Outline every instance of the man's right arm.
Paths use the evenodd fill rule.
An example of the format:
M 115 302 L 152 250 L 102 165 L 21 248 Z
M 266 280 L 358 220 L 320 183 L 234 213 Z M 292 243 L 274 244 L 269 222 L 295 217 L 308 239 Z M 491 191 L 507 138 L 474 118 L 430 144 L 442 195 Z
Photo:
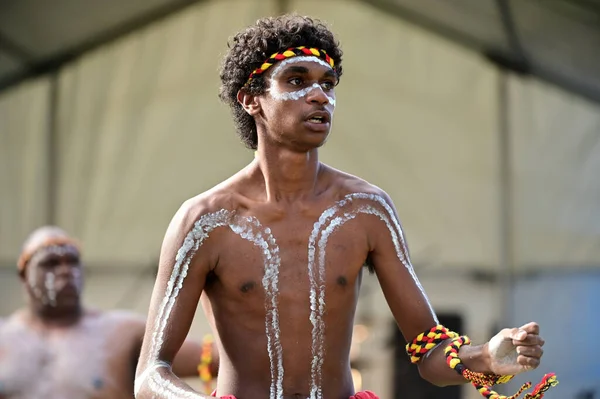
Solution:
M 175 357 L 189 332 L 201 293 L 204 287 L 207 275 L 210 270 L 211 260 L 210 250 L 204 245 L 207 235 L 199 230 L 194 231 L 197 218 L 202 212 L 198 210 L 198 206 L 186 202 L 174 217 L 169 226 L 162 245 L 158 272 L 152 296 L 147 324 L 135 380 L 135 399 L 152 398 L 166 398 L 179 397 L 191 399 L 209 398 L 196 392 L 192 388 L 176 377 L 171 369 Z

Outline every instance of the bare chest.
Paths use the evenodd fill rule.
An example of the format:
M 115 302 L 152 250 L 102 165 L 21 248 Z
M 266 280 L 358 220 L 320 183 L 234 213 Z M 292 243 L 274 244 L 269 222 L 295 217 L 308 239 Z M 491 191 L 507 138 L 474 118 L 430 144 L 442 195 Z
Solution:
M 242 292 L 248 292 L 275 281 L 278 289 L 283 296 L 287 292 L 307 291 L 317 283 L 333 289 L 353 286 L 368 255 L 368 243 L 365 231 L 361 226 L 360 219 L 352 217 L 335 217 L 320 221 L 318 215 L 314 217 L 291 216 L 282 220 L 270 221 L 255 217 L 242 234 L 231 228 L 220 241 L 223 245 L 219 252 L 219 273 L 226 276 L 225 280 L 233 285 L 231 289 L 238 289 Z
M 3 329 L 0 333 L 0 391 L 10 398 L 38 398 L 57 399 L 61 398 L 86 399 L 100 398 L 115 383 L 111 378 L 108 367 L 114 354 L 113 349 L 108 348 L 109 335 L 108 326 L 102 325 L 86 326 L 79 329 L 61 334 L 53 334 L 43 335 L 38 332 L 16 327 Z

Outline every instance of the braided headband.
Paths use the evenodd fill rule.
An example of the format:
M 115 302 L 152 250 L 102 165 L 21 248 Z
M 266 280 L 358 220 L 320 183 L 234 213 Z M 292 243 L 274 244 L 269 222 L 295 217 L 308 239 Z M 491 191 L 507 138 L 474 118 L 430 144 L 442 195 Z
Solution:
M 19 273 L 23 273 L 27 264 L 35 253 L 44 248 L 52 246 L 71 246 L 75 247 L 80 252 L 80 247 L 78 243 L 73 239 L 66 237 L 54 237 L 46 240 L 32 249 L 23 251 L 20 256 L 18 260 L 17 265 Z
M 477 373 L 470 370 L 465 367 L 458 355 L 460 347 L 464 345 L 470 345 L 471 341 L 467 336 L 462 336 L 448 329 L 441 325 L 437 325 L 426 332 L 420 334 L 410 343 L 406 345 L 406 349 L 407 353 L 410 357 L 412 363 L 418 363 L 423 357 L 428 352 L 439 344 L 449 339 L 453 340 L 445 349 L 446 361 L 449 367 L 453 369 L 471 383 L 478 391 L 483 396 L 488 399 L 516 399 L 527 389 L 531 387 L 531 382 L 524 383 L 517 393 L 509 397 L 501 395 L 491 389 L 492 386 L 510 381 L 515 376 L 509 375 L 501 375 Z M 550 388 L 557 385 L 558 381 L 554 373 L 548 373 L 542 379 L 534 388 L 532 392 L 525 395 L 524 399 L 539 399 L 543 398 L 545 392 Z
M 315 56 L 323 60 L 333 68 L 335 64 L 333 59 L 323 50 L 315 48 L 308 48 L 304 46 L 299 46 L 301 47 L 289 48 L 282 52 L 275 53 L 268 58 L 262 65 L 251 73 L 248 80 L 244 86 L 248 86 L 253 79 L 262 74 L 278 61 L 298 56 Z

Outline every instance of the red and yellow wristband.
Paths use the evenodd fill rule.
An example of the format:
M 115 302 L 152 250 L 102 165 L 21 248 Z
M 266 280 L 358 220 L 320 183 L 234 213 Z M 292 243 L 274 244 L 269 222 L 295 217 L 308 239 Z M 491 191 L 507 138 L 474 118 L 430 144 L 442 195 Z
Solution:
M 429 351 L 450 338 L 451 340 L 450 344 L 445 348 L 446 361 L 450 368 L 454 369 L 475 387 L 481 395 L 488 399 L 516 399 L 527 389 L 532 386 L 531 382 L 522 385 L 517 393 L 509 397 L 499 394 L 491 389 L 492 386 L 499 384 L 506 383 L 512 379 L 513 375 L 503 375 L 487 374 L 474 372 L 466 368 L 459 356 L 459 350 L 461 346 L 471 344 L 470 339 L 466 336 L 459 336 L 459 334 L 449 330 L 442 325 L 437 325 L 429 330 L 420 334 L 410 343 L 406 345 L 406 349 L 407 353 L 410 357 L 412 363 L 418 363 L 423 357 Z M 543 398 L 545 392 L 550 388 L 557 385 L 558 381 L 554 373 L 549 373 L 542 378 L 541 382 L 537 384 L 532 392 L 525 395 L 524 399 L 539 399 Z

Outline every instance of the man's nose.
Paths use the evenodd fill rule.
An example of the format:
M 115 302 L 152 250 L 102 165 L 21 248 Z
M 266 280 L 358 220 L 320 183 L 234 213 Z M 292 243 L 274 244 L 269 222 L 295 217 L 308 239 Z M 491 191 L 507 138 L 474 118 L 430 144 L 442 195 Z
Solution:
M 328 97 L 322 89 L 321 86 L 315 83 L 311 88 L 306 97 L 307 102 L 312 103 L 317 103 L 321 105 L 325 105 L 329 103 L 330 102 Z
M 75 266 L 71 263 L 67 261 L 62 261 L 56 266 L 55 270 L 55 274 L 58 276 L 63 276 L 67 277 L 72 275 L 72 270 Z

